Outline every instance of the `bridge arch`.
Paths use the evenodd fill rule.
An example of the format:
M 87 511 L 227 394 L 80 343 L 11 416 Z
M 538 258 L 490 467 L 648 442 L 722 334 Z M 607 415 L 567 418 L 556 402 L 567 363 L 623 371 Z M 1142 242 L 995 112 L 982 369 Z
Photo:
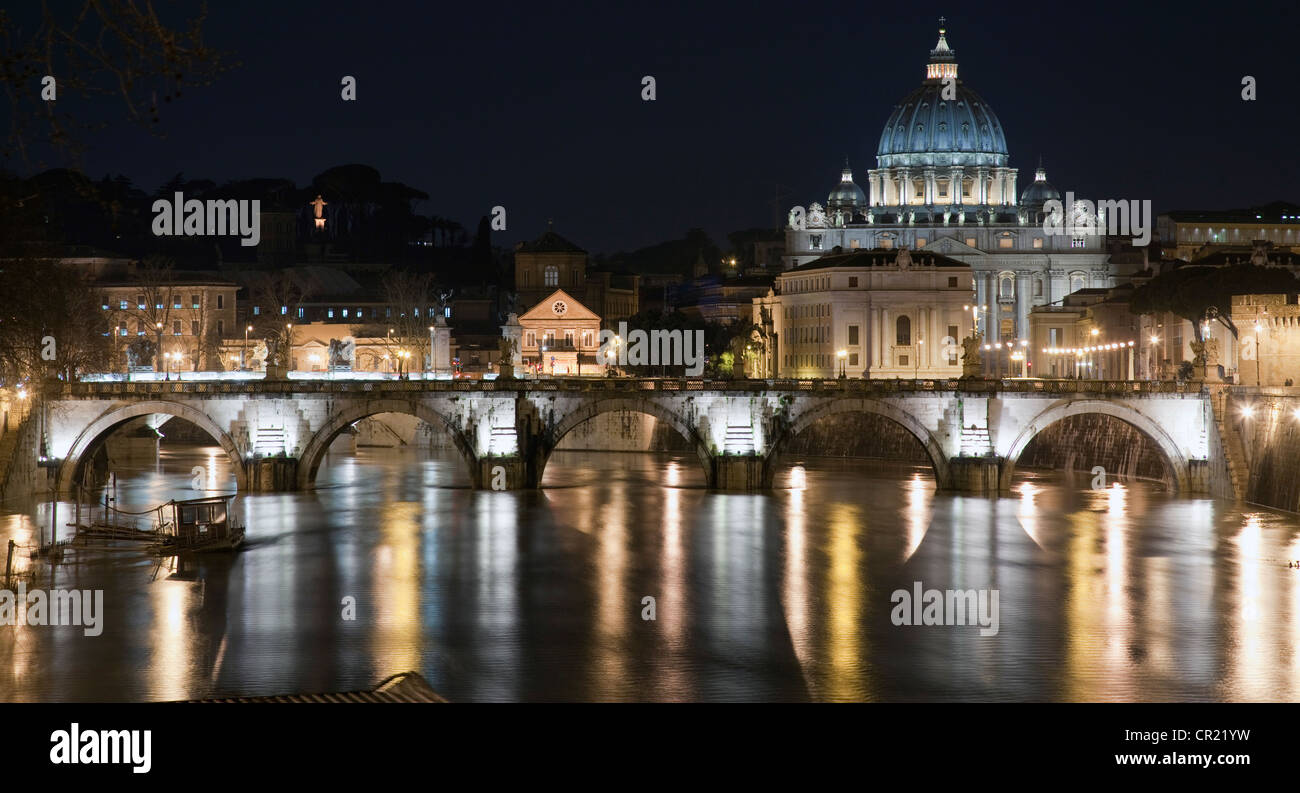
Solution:
M 152 400 L 125 404 L 114 404 L 93 421 L 77 436 L 59 467 L 57 479 L 59 493 L 72 493 L 83 474 L 84 463 L 109 434 L 124 424 L 138 417 L 154 414 L 163 414 L 188 421 L 203 430 L 217 442 L 229 457 L 236 477 L 237 487 L 241 492 L 247 488 L 247 474 L 240 449 L 231 436 L 203 412 L 186 404 L 162 400 Z
M 953 483 L 948 457 L 933 433 L 911 414 L 890 402 L 866 398 L 835 398 L 823 401 L 797 413 L 793 421 L 774 440 L 768 458 L 768 481 L 774 476 L 786 447 L 793 438 L 819 420 L 835 415 L 847 413 L 872 414 L 887 418 L 900 425 L 918 441 L 924 450 L 931 464 L 938 489 L 949 489 Z
M 1092 399 L 1058 401 L 1040 412 L 1026 424 L 1005 452 L 1000 481 L 1000 489 L 1010 491 L 1016 463 L 1032 439 L 1043 430 L 1061 420 L 1075 415 L 1096 414 L 1106 415 L 1127 423 L 1153 441 L 1164 459 L 1176 492 L 1185 492 L 1188 487 L 1188 462 L 1180 447 L 1163 427 L 1134 408 L 1122 403 Z
M 538 459 L 536 481 L 539 487 L 548 461 L 563 437 L 580 424 L 604 413 L 627 411 L 647 414 L 672 426 L 694 449 L 703 467 L 707 486 L 712 487 L 716 483 L 712 457 L 708 445 L 694 428 L 681 415 L 652 398 L 617 396 L 607 396 L 585 401 L 577 408 L 563 417 L 543 438 Z
M 297 474 L 297 486 L 299 490 L 312 489 L 319 466 L 333 441 L 343 430 L 359 420 L 383 413 L 399 413 L 413 416 L 433 426 L 446 429 L 468 467 L 472 483 L 478 486 L 480 474 L 477 458 L 469 441 L 451 419 L 420 401 L 409 401 L 394 399 L 377 399 L 351 405 L 333 414 L 305 445 L 299 459 Z

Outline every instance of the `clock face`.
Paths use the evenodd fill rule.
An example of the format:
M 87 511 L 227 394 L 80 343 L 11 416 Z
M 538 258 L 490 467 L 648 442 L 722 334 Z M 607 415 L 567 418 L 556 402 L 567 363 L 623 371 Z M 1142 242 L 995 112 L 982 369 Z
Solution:
M 553 303 L 552 310 L 557 315 L 564 315 L 567 311 L 567 304 L 562 300 L 558 300 Z

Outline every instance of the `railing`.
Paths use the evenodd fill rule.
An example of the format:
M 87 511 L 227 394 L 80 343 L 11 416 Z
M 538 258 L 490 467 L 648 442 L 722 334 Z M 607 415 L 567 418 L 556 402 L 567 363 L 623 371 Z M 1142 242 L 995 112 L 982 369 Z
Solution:
M 1041 394 L 1086 394 L 1123 396 L 1145 394 L 1202 394 L 1205 388 L 1201 382 L 1081 380 L 885 379 L 828 379 L 716 380 L 681 378 L 570 378 L 490 380 L 396 380 L 350 381 L 304 380 L 282 381 L 81 382 L 62 385 L 62 398 L 141 396 L 172 394 L 274 394 L 432 392 L 516 392 L 543 391 L 584 392 L 833 392 L 876 395 L 945 392 L 990 396 L 1000 393 Z

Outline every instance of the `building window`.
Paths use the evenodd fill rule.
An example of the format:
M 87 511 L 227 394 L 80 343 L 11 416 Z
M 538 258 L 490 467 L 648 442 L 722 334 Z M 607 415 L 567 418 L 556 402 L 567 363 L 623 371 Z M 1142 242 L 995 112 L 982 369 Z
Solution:
M 178 297 L 173 300 L 173 309 L 181 309 L 183 304 Z
M 119 304 L 120 310 L 126 310 L 128 307 L 128 302 L 125 300 L 121 300 Z
M 559 282 L 559 271 L 557 266 L 549 265 L 544 269 L 544 285 L 550 287 L 558 286 Z
M 173 320 L 173 335 L 178 336 L 182 335 L 182 324 L 180 320 Z
M 965 238 L 965 244 L 970 247 L 976 247 L 976 238 L 972 237 Z
M 142 295 L 138 295 L 136 300 L 138 309 L 143 310 L 147 307 L 146 306 L 145 297 Z
M 953 288 L 958 287 L 958 277 L 948 277 L 948 287 Z
M 860 246 L 860 241 L 856 239 L 852 239 L 854 240 L 850 240 L 850 249 L 858 249 Z
M 818 234 L 809 235 L 810 247 L 815 250 L 820 250 L 822 247 L 822 235 Z
M 304 316 L 304 308 L 300 307 L 297 310 L 297 317 L 301 320 Z
M 526 335 L 525 345 L 530 348 L 536 347 L 536 336 L 534 331 L 528 331 Z
M 191 296 L 191 305 L 193 309 L 200 309 L 200 299 L 199 295 L 195 294 Z
M 334 309 L 331 308 L 327 310 L 327 318 L 332 319 L 334 318 Z
M 260 314 L 260 307 L 258 306 L 254 306 L 252 312 L 254 316 L 259 316 Z
M 223 320 L 218 319 L 216 323 L 216 328 L 218 337 L 224 336 L 224 324 Z
M 1086 240 L 1082 237 L 1073 237 L 1071 241 L 1071 248 L 1082 248 L 1086 247 Z
M 1071 293 L 1085 288 L 1085 276 L 1081 274 L 1075 274 L 1071 276 Z
M 1014 298 L 1014 283 L 1011 276 L 1002 276 L 999 281 L 999 298 Z
M 880 241 L 882 249 L 888 250 L 894 248 L 894 242 L 892 238 L 882 238 Z
M 191 335 L 196 336 L 200 336 L 199 327 L 199 322 L 196 320 L 191 320 Z
M 896 344 L 902 346 L 911 345 L 910 322 L 910 318 L 904 315 L 897 318 L 896 323 Z
M 858 277 L 850 276 L 848 280 L 849 288 L 858 288 Z
M 1035 297 L 1041 297 L 1043 293 L 1043 283 L 1041 278 L 1036 278 L 1034 284 L 1034 293 Z
M 859 325 L 850 325 L 848 328 L 848 344 L 851 346 L 855 346 L 859 344 Z
M 848 357 L 848 361 L 850 366 L 857 366 L 859 363 L 859 353 L 850 353 Z
M 216 306 L 218 310 L 224 309 L 224 295 L 219 293 L 216 297 Z
M 898 365 L 904 367 L 909 365 L 909 356 L 905 354 L 899 356 L 898 361 Z
M 343 309 L 342 308 L 341 313 L 342 318 L 348 318 L 349 316 L 349 310 L 347 309 Z
M 575 332 L 573 329 L 564 329 L 564 343 L 566 347 L 574 347 Z
M 1014 247 L 1014 239 L 1011 237 L 1001 237 L 998 241 L 999 248 L 1004 249 L 1010 249 Z
M 917 249 L 925 247 L 927 240 L 923 237 L 918 237 L 916 240 L 916 245 Z
M 1035 249 L 1041 249 L 1043 246 L 1043 240 L 1040 236 L 1033 239 L 1032 246 Z

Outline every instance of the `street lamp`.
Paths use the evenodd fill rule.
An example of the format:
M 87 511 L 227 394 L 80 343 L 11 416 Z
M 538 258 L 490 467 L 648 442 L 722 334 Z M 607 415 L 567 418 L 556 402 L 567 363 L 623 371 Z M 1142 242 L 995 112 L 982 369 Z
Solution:
M 916 359 L 914 363 L 914 380 L 918 379 L 919 371 L 919 364 L 923 351 L 924 340 L 919 338 L 917 339 L 917 350 Z
M 840 364 L 840 370 L 839 379 L 846 379 L 846 371 L 845 367 L 848 353 L 846 349 L 839 349 L 836 354 Z
M 1263 328 L 1258 319 L 1253 326 L 1256 334 L 1256 348 L 1257 387 L 1261 386 L 1261 375 L 1260 373 L 1262 361 L 1262 340 L 1261 333 Z
M 246 370 L 248 369 L 248 356 L 247 356 L 249 340 L 249 334 L 253 329 L 251 325 L 247 325 L 245 331 L 245 336 L 243 353 L 241 359 L 241 369 Z

